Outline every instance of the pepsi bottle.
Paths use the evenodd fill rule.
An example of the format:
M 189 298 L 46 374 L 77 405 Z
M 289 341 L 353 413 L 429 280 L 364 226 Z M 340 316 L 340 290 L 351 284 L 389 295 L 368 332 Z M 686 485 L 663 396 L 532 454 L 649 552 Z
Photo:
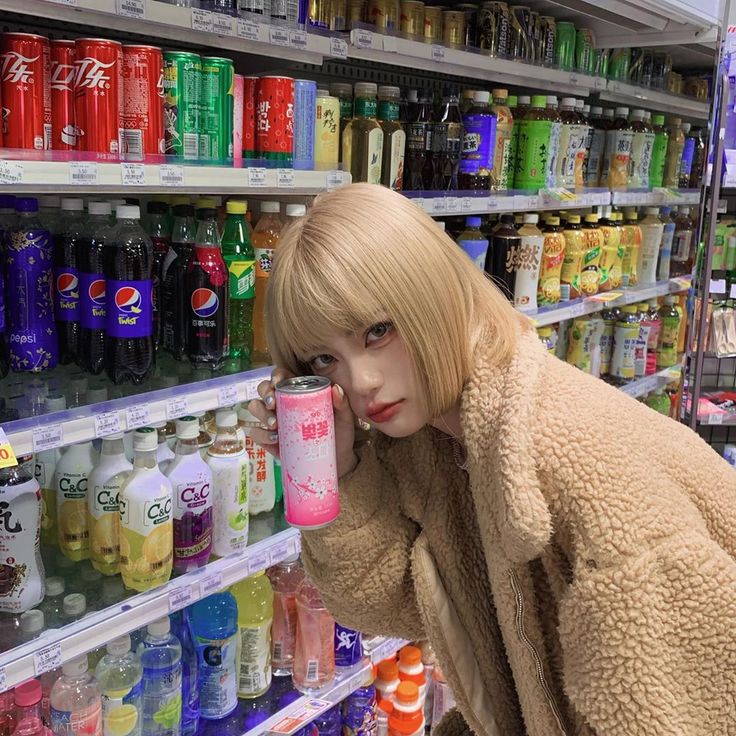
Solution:
M 204 208 L 197 212 L 200 217 L 194 251 L 187 268 L 185 281 L 188 298 L 187 353 L 190 360 L 195 366 L 205 366 L 215 370 L 221 368 L 229 353 L 228 342 L 228 318 L 229 314 L 228 269 L 222 256 L 215 209 Z
M 153 339 L 152 296 L 152 276 L 153 250 L 151 242 L 140 224 L 140 208 L 136 205 L 120 205 L 116 211 L 116 224 L 112 229 L 103 250 L 103 269 L 106 282 L 105 357 L 105 372 L 114 384 L 130 383 L 141 384 L 152 374 L 155 365 Z
M 162 315 L 164 348 L 177 360 L 184 360 L 187 353 L 188 313 L 186 283 L 186 271 L 193 252 L 197 229 L 197 223 L 195 219 L 195 211 L 192 205 L 181 204 L 173 206 L 174 218 L 172 228 L 171 247 L 164 261 L 162 271 L 162 291 L 163 311 Z
M 89 203 L 89 216 L 77 249 L 80 291 L 80 348 L 77 358 L 79 367 L 95 375 L 100 374 L 104 368 L 106 304 L 106 283 L 104 274 L 103 259 L 104 248 L 110 233 L 111 206 L 109 202 L 95 201 Z
M 77 252 L 82 235 L 84 202 L 78 198 L 63 198 L 61 217 L 58 224 L 59 229 L 54 237 L 54 278 L 55 294 L 54 307 L 59 347 L 59 363 L 64 364 L 75 362 L 79 351 L 80 316 L 79 305 L 79 285 Z
M 146 228 L 153 245 L 153 306 L 154 346 L 156 351 L 163 342 L 163 265 L 171 246 L 171 231 L 169 217 L 169 206 L 163 201 L 150 201 L 147 206 L 147 215 Z
M 43 226 L 38 217 L 38 200 L 34 198 L 18 198 L 16 202 L 17 224 L 9 228 L 6 237 L 11 246 L 6 251 L 6 272 L 8 333 L 10 345 L 10 365 L 13 371 L 37 372 L 54 368 L 58 360 L 58 346 L 56 328 L 54 320 L 52 279 L 53 271 L 53 246 L 50 233 Z

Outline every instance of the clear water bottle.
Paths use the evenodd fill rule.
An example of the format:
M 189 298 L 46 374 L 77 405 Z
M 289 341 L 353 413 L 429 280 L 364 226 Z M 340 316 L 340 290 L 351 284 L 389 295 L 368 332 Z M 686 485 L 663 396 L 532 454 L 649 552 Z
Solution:
M 46 579 L 46 594 L 44 599 L 38 608 L 44 613 L 45 623 L 48 628 L 57 628 L 63 625 L 63 600 L 65 593 L 65 583 L 63 578 L 58 576 L 53 576 Z
M 52 730 L 55 736 L 76 736 L 80 734 L 102 734 L 102 705 L 100 688 L 93 675 L 88 672 L 88 660 L 86 654 L 65 663 L 62 667 L 62 674 L 52 687 L 50 697 Z
M 142 716 L 141 718 L 143 668 L 138 658 L 131 650 L 131 637 L 126 634 L 107 643 L 107 652 L 98 663 L 95 672 L 102 694 L 102 714 L 104 734 L 126 734 L 126 736 L 142 736 Z
M 181 736 L 182 696 L 182 649 L 179 640 L 170 630 L 170 622 L 168 616 L 148 624 L 146 638 L 138 645 L 138 655 L 143 666 L 143 686 L 142 709 L 143 731 L 147 736 Z
M 198 732 L 200 720 L 200 700 L 198 684 L 198 667 L 197 654 L 191 630 L 189 609 L 184 609 L 171 615 L 171 622 L 174 633 L 181 643 L 182 653 L 182 736 L 195 736 Z

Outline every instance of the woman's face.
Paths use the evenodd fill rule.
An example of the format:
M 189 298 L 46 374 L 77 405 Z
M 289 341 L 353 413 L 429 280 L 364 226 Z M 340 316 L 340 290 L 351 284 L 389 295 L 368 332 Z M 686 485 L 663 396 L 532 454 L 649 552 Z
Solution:
M 334 333 L 326 336 L 324 345 L 307 359 L 313 374 L 325 376 L 344 389 L 353 411 L 358 417 L 391 437 L 406 437 L 418 431 L 429 422 L 429 417 L 422 406 L 420 391 L 415 379 L 410 357 L 404 341 L 391 322 L 381 322 L 367 327 L 359 334 L 349 335 Z

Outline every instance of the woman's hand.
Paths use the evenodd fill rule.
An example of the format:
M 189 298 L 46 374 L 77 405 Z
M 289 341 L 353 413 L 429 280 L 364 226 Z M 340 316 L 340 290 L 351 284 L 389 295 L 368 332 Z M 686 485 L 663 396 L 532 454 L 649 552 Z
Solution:
M 261 423 L 261 427 L 249 428 L 249 433 L 254 441 L 276 457 L 280 458 L 280 453 L 275 398 L 275 388 L 278 383 L 293 376 L 282 369 L 275 369 L 270 380 L 261 382 L 257 389 L 260 399 L 251 400 L 248 405 L 248 409 Z M 355 425 L 355 418 L 342 388 L 336 384 L 331 387 L 334 412 L 338 478 L 342 477 L 353 470 L 359 461 L 354 451 Z

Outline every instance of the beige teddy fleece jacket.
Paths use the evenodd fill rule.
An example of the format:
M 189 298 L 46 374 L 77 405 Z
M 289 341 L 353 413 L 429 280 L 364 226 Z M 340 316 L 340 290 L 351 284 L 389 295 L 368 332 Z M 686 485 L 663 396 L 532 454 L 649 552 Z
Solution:
M 429 428 L 401 441 L 379 435 L 359 451 L 360 463 L 341 485 L 342 511 L 335 524 L 303 535 L 303 561 L 338 621 L 368 633 L 430 639 L 459 707 L 443 720 L 441 734 L 460 734 L 468 728 L 482 736 L 725 736 L 736 733 L 736 472 L 692 431 L 547 354 L 534 334 L 521 336 L 514 360 L 504 368 L 492 369 L 482 347 L 462 398 L 462 420 L 468 460 L 467 474 L 454 462 L 451 439 Z

